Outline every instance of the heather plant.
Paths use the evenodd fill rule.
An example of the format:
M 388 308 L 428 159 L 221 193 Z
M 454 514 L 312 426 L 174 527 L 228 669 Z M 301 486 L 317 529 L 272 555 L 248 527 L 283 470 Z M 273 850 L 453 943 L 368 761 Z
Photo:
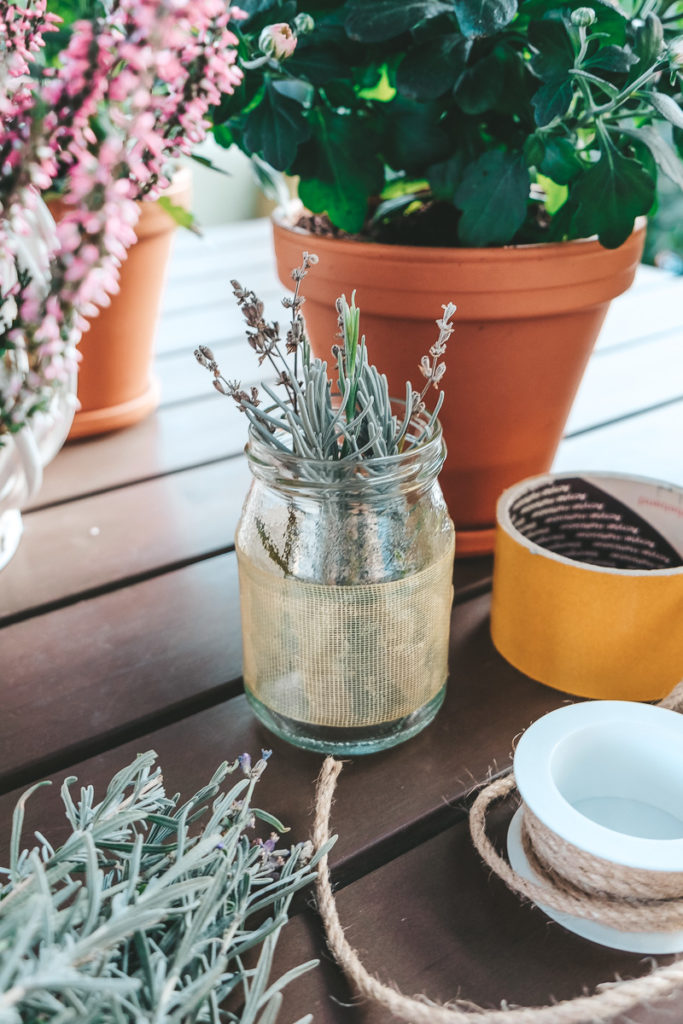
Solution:
M 81 787 L 79 798 L 73 795 L 74 777 L 64 781 L 61 794 L 70 831 L 63 844 L 55 849 L 39 831 L 33 848 L 21 850 L 25 805 L 35 786 L 18 801 L 14 812 L 6 883 L 0 887 L 0 1021 L 4 1024 L 187 1024 L 191 1022 L 273 1024 L 278 1015 L 284 986 L 316 963 L 308 963 L 270 981 L 273 954 L 294 894 L 312 881 L 321 851 L 312 859 L 310 844 L 280 847 L 279 835 L 287 830 L 276 818 L 252 805 L 254 791 L 271 753 L 266 750 L 254 765 L 247 754 L 218 768 L 205 786 L 183 803 L 166 794 L 154 751 L 143 754 L 113 777 L 101 802 L 96 802 L 92 786 Z M 252 838 L 259 820 L 272 832 L 267 840 Z M 241 768 L 241 778 L 229 779 Z
M 22 429 L 35 412 L 48 406 L 57 389 L 66 387 L 77 366 L 76 345 L 88 320 L 116 289 L 118 268 L 134 238 L 138 199 L 158 196 L 167 184 L 171 162 L 205 136 L 209 108 L 241 82 L 241 72 L 234 66 L 236 38 L 229 25 L 240 14 L 221 0 L 110 0 L 104 14 L 72 23 L 65 48 L 48 67 L 42 57 L 46 34 L 56 30 L 59 16 L 47 10 L 46 0 L 0 0 L 0 369 L 0 436 Z M 40 195 L 55 188 L 62 194 L 63 214 L 55 227 L 41 200 Z
M 683 4 L 676 0 L 516 0 L 266 0 L 244 0 L 248 18 L 237 27 L 239 63 L 246 73 L 243 82 L 214 112 L 215 136 L 222 145 L 237 144 L 257 162 L 263 176 L 271 169 L 299 176 L 298 194 L 309 212 L 327 216 L 303 222 L 315 231 L 358 233 L 382 242 L 474 246 L 561 240 L 597 234 L 604 246 L 617 247 L 631 232 L 635 219 L 652 208 L 658 174 L 664 173 L 681 189 L 683 141 Z

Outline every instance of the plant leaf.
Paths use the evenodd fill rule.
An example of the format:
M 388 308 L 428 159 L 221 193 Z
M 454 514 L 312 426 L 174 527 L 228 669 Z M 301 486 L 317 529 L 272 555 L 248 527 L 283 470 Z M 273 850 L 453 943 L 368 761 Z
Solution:
M 279 3 L 279 0 L 244 0 L 241 9 L 245 11 L 250 18 L 268 11 Z
M 514 18 L 518 10 L 517 0 L 454 0 L 454 6 L 458 20 L 459 27 L 464 35 L 471 38 L 493 35 L 505 28 Z
M 190 155 L 190 159 L 204 167 L 210 170 L 228 177 L 232 177 L 231 172 L 226 169 L 221 167 L 206 157 L 197 153 L 193 152 Z
M 376 154 L 376 148 L 368 144 L 367 130 L 362 131 L 351 117 L 337 114 L 325 108 L 316 108 L 310 115 L 313 138 L 303 148 L 301 154 L 301 179 L 298 190 L 301 200 L 312 212 L 321 213 L 326 212 L 334 224 L 343 230 L 352 233 L 360 231 L 366 218 L 369 196 L 381 192 L 384 178 L 383 168 Z
M 683 110 L 672 96 L 652 90 L 647 95 L 647 99 L 656 111 L 678 128 L 683 128 Z
M 184 207 L 174 204 L 169 197 L 163 195 L 158 198 L 157 202 L 172 218 L 178 226 L 183 227 L 189 230 L 193 233 L 201 237 L 202 233 L 198 225 L 192 212 Z
M 531 70 L 540 78 L 545 81 L 557 79 L 564 76 L 574 64 L 574 50 L 566 28 L 562 21 L 554 20 L 534 21 L 529 26 L 529 38 L 537 51 L 532 57 L 530 62 Z
M 234 144 L 236 140 L 231 127 L 226 124 L 217 124 L 213 126 L 213 135 L 217 143 L 223 148 L 228 148 Z
M 656 192 L 655 181 L 641 166 L 639 162 L 623 155 L 611 147 L 601 158 L 574 183 L 571 200 L 575 210 L 573 225 L 578 237 L 597 234 L 600 241 L 606 248 L 616 248 L 626 240 L 632 231 L 635 218 L 649 211 L 654 201 Z
M 382 105 L 381 112 L 385 127 L 383 156 L 390 167 L 423 177 L 426 166 L 448 158 L 454 149 L 453 140 L 444 129 L 440 106 L 435 102 L 416 103 L 399 96 L 389 103 Z
M 455 195 L 455 204 L 462 212 L 458 231 L 461 242 L 465 245 L 477 246 L 498 245 L 510 242 L 525 219 L 530 187 L 529 174 L 521 155 L 495 150 L 485 153 L 467 167 Z
M 287 71 L 297 77 L 304 77 L 317 86 L 324 85 L 337 78 L 342 78 L 348 75 L 349 66 L 341 51 L 333 45 L 305 45 L 305 41 L 300 41 L 293 55 L 287 62 Z
M 427 173 L 428 182 L 435 197 L 452 202 L 455 191 L 462 179 L 465 157 L 461 149 L 458 149 L 454 155 L 448 160 L 437 163 L 429 167 Z
M 500 99 L 504 85 L 504 81 L 501 66 L 494 52 L 484 57 L 469 67 L 463 76 L 457 88 L 455 96 L 456 101 L 465 114 L 474 115 L 495 109 Z
M 452 5 L 444 0 L 374 0 L 370 3 L 365 0 L 351 0 L 345 23 L 347 35 L 352 39 L 362 42 L 380 42 L 392 39 L 404 32 L 414 29 L 417 25 L 453 10 Z
M 566 77 L 549 79 L 533 94 L 532 101 L 536 123 L 540 128 L 547 125 L 557 118 L 564 117 L 570 106 L 573 98 L 573 88 L 571 80 Z
M 683 129 L 675 127 L 673 129 L 673 140 L 677 151 L 680 157 L 683 159 Z
M 662 48 L 664 35 L 662 22 L 656 14 L 651 11 L 644 18 L 641 24 L 635 26 L 634 41 L 634 49 L 642 65 L 643 69 L 649 67 L 657 58 Z
M 633 65 L 639 62 L 639 58 L 628 49 L 614 45 L 607 45 L 599 49 L 593 56 L 586 60 L 583 66 L 615 73 L 628 73 Z
M 544 206 L 546 211 L 552 218 L 559 211 L 566 201 L 568 196 L 568 189 L 566 185 L 561 185 L 556 183 L 551 179 L 539 174 L 537 177 L 537 181 L 545 193 Z
M 566 185 L 581 172 L 584 166 L 579 158 L 573 145 L 567 138 L 551 138 L 546 140 L 544 156 L 540 165 L 541 172 L 559 185 Z
M 620 128 L 622 133 L 632 137 L 635 141 L 640 142 L 647 146 L 655 160 L 657 165 L 679 188 L 683 189 L 683 162 L 658 131 L 653 126 L 644 126 L 637 129 Z
M 286 171 L 295 159 L 299 144 L 310 138 L 311 130 L 300 103 L 280 93 L 268 81 L 260 103 L 248 114 L 244 136 L 246 145 L 250 151 L 260 156 L 276 170 Z
M 408 51 L 398 67 L 396 81 L 398 91 L 408 99 L 421 100 L 435 99 L 453 87 L 464 70 L 472 43 L 457 32 L 440 39 L 427 41 Z
M 299 78 L 288 78 L 286 79 L 277 79 L 272 81 L 272 89 L 280 95 L 293 100 L 300 105 L 304 107 L 310 107 L 315 93 L 315 88 L 311 83 Z

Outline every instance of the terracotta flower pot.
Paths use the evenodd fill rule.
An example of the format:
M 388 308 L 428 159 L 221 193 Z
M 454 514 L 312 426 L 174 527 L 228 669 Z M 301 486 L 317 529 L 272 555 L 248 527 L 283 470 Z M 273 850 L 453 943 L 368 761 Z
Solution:
M 101 310 L 82 339 L 79 347 L 82 357 L 79 369 L 78 388 L 79 408 L 69 435 L 70 439 L 103 433 L 134 424 L 152 412 L 159 403 L 159 387 L 151 373 L 154 341 L 166 269 L 176 223 L 156 202 L 142 202 L 140 218 L 136 226 L 137 242 L 130 248 L 120 273 L 120 289 L 109 306 Z M 177 173 L 165 194 L 176 205 L 188 207 L 191 195 L 189 170 L 184 168 Z
M 304 314 L 315 354 L 328 359 L 337 328 L 334 303 L 338 295 L 355 290 L 371 358 L 387 375 L 392 393 L 402 396 L 407 379 L 420 386 L 418 361 L 437 337 L 435 321 L 448 300 L 457 303 L 456 326 L 446 358 L 445 399 L 440 416 L 449 455 L 439 480 L 457 529 L 457 555 L 481 554 L 493 550 L 496 499 L 504 489 L 523 478 L 546 472 L 551 466 L 577 388 L 611 300 L 631 285 L 644 246 L 645 220 L 618 250 L 606 250 L 594 239 L 566 243 L 481 249 L 416 248 L 318 237 L 288 226 L 281 211 L 274 216 L 274 240 L 279 278 L 291 288 L 291 268 L 300 264 L 302 249 L 317 252 L 321 262 L 306 279 Z

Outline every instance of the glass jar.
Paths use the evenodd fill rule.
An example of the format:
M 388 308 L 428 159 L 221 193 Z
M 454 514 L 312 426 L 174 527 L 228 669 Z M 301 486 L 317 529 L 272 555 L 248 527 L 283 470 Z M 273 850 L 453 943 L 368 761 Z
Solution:
M 455 533 L 436 478 L 446 456 L 440 426 L 436 423 L 423 444 L 402 454 L 355 463 L 317 462 L 273 449 L 252 432 L 246 450 L 253 478 L 237 529 L 236 544 L 239 568 L 246 696 L 258 718 L 274 733 L 295 745 L 323 752 L 361 754 L 388 748 L 416 734 L 432 720 L 443 702 L 446 685 Z

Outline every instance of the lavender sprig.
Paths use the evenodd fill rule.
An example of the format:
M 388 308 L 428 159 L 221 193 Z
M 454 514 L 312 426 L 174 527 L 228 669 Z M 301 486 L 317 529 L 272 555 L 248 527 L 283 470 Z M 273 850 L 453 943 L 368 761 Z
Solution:
M 326 361 L 312 357 L 301 311 L 303 301 L 301 282 L 318 259 L 313 253 L 304 253 L 302 265 L 291 272 L 295 285 L 294 297 L 284 299 L 282 304 L 292 312 L 283 350 L 279 324 L 265 320 L 263 304 L 254 293 L 233 280 L 233 291 L 247 323 L 247 340 L 258 356 L 259 365 L 268 360 L 276 374 L 275 386 L 260 385 L 272 404 L 264 408 L 257 388 L 244 389 L 239 382 L 224 378 L 211 350 L 202 345 L 194 352 L 198 362 L 212 373 L 214 388 L 233 399 L 262 440 L 279 451 L 291 452 L 307 459 L 335 462 L 358 461 L 389 456 L 415 448 L 429 435 L 445 397 L 439 386 L 446 369 L 443 359 L 453 327 L 450 321 L 457 308 L 450 302 L 443 306 L 443 314 L 436 322 L 440 335 L 418 366 L 426 381 L 419 393 L 407 381 L 405 413 L 400 423 L 395 414 L 386 377 L 369 363 L 365 337 L 360 335 L 360 314 L 353 292 L 350 305 L 343 294 L 337 301 L 340 343 L 331 347 L 336 366 L 337 392 L 333 394 Z M 431 414 L 426 409 L 426 396 L 431 386 L 440 393 Z M 284 388 L 284 397 L 277 389 Z

